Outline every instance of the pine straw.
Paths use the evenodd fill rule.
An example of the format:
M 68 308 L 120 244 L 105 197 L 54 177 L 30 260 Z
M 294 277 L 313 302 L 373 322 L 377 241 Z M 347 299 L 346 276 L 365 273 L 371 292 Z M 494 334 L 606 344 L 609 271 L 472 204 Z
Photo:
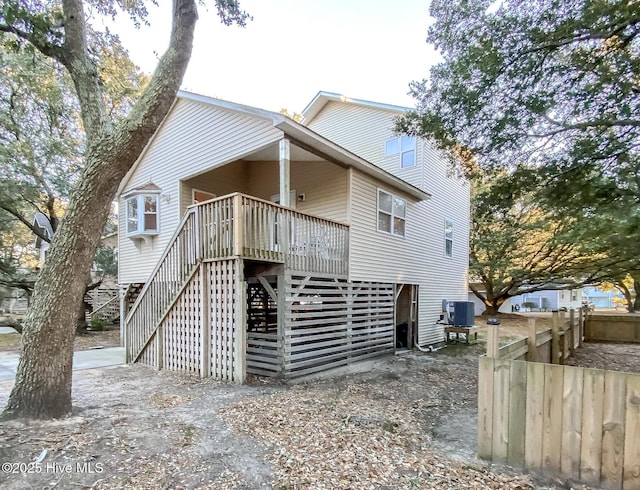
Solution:
M 489 472 L 479 465 L 475 467 L 447 458 L 431 448 L 430 439 L 421 429 L 414 414 L 421 409 L 420 404 L 430 404 L 435 400 L 414 401 L 387 391 L 384 386 L 364 383 L 351 383 L 342 389 L 330 390 L 306 386 L 297 386 L 288 391 L 241 401 L 221 409 L 220 416 L 236 430 L 261 440 L 267 447 L 274 474 L 274 487 L 285 489 L 295 488 L 312 489 L 445 488 L 506 488 L 517 489 L 534 488 L 528 477 Z

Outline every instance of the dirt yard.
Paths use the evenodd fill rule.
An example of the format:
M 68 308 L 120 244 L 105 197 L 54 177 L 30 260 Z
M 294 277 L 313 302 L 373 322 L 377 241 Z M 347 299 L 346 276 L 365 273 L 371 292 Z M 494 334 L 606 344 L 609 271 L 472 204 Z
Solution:
M 10 489 L 36 488 L 237 489 L 277 488 L 290 489 L 520 488 L 588 488 L 577 484 L 522 472 L 476 460 L 477 359 L 484 349 L 483 343 L 471 346 L 456 344 L 434 353 L 387 357 L 354 367 L 351 371 L 291 385 L 253 377 L 247 385 L 237 386 L 170 372 L 159 372 L 139 365 L 75 372 L 73 395 L 77 413 L 68 419 L 52 422 L 9 421 L 0 423 L 0 462 L 4 463 L 0 477 L 0 487 Z M 640 346 L 588 344 L 573 361 L 578 364 L 640 372 Z M 6 403 L 11 383 L 0 383 L 0 404 Z M 521 319 L 516 318 L 507 335 L 518 335 Z M 608 351 L 619 360 L 615 367 L 607 360 Z

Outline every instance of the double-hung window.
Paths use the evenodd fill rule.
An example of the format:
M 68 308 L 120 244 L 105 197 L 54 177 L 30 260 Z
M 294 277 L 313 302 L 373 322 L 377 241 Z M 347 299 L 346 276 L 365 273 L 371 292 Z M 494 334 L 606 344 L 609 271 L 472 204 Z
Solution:
M 387 233 L 398 236 L 405 237 L 406 217 L 406 211 L 407 205 L 405 200 L 384 191 L 378 188 L 378 231 Z
M 390 139 L 385 142 L 385 157 L 400 155 L 400 168 L 408 168 L 416 165 L 416 138 L 411 136 L 402 135 L 397 137 Z
M 445 257 L 452 257 L 453 253 L 453 220 L 449 219 L 450 218 L 445 218 L 444 236 L 445 238 Z

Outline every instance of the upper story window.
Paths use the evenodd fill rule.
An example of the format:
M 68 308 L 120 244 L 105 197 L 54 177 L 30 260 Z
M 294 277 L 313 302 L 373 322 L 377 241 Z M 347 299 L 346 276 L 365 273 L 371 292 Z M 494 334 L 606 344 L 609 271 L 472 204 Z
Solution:
M 405 236 L 406 214 L 407 205 L 405 200 L 391 194 L 378 188 L 378 231 L 392 234 L 398 236 Z
M 159 234 L 159 205 L 160 189 L 153 184 L 149 184 L 136 189 L 125 195 L 125 203 L 126 235 L 132 238 L 138 236 L 143 238 L 154 235 Z
M 445 227 L 444 231 L 445 239 L 445 257 L 452 257 L 453 247 L 453 220 L 445 218 Z
M 401 168 L 406 168 L 416 166 L 416 138 L 411 136 L 402 135 L 397 137 L 390 139 L 385 142 L 385 156 L 391 156 L 399 154 L 400 156 L 400 164 Z

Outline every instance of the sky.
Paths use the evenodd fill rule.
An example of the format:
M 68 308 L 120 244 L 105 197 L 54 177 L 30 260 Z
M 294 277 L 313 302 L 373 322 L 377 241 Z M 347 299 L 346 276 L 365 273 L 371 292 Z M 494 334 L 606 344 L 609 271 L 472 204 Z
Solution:
M 254 17 L 245 28 L 223 26 L 212 7 L 208 12 L 201 8 L 192 56 L 183 84 L 183 89 L 273 111 L 285 108 L 291 112 L 301 112 L 319 91 L 336 92 L 347 97 L 411 107 L 416 103 L 408 94 L 411 80 L 422 80 L 428 76 L 429 68 L 439 58 L 425 40 L 428 26 L 431 21 L 428 14 L 428 0 L 259 0 L 241 0 L 240 5 Z M 160 0 L 161 7 L 148 6 L 150 26 L 136 30 L 123 18 L 117 22 L 116 29 L 133 60 L 145 71 L 151 72 L 168 42 L 171 11 L 170 0 Z

